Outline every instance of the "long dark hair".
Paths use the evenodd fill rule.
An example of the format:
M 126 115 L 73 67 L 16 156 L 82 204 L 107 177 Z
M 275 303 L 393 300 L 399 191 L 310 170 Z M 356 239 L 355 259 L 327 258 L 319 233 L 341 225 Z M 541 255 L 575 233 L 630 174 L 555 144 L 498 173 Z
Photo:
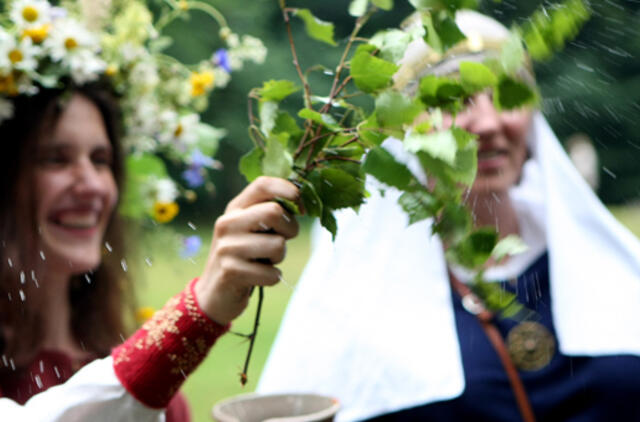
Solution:
M 64 108 L 64 100 L 74 93 L 79 93 L 93 102 L 101 113 L 113 151 L 112 171 L 119 191 L 123 189 L 123 156 L 120 144 L 121 125 L 120 112 L 117 101 L 102 84 L 94 84 L 67 90 L 43 89 L 35 96 L 19 96 L 13 99 L 14 117 L 0 125 L 0 354 L 13 359 L 16 365 L 27 364 L 39 350 L 42 339 L 42 320 L 39 303 L 47 298 L 37 294 L 29 295 L 38 288 L 38 274 L 45 258 L 41 255 L 35 215 L 34 181 L 33 176 L 38 142 L 41 137 L 52 131 Z M 125 253 L 122 235 L 122 223 L 114 212 L 105 234 L 106 245 L 100 266 L 89 274 L 73 277 L 69 285 L 72 332 L 77 342 L 87 351 L 99 357 L 108 355 L 111 348 L 127 333 L 126 314 L 133 309 L 131 286 L 120 264 Z

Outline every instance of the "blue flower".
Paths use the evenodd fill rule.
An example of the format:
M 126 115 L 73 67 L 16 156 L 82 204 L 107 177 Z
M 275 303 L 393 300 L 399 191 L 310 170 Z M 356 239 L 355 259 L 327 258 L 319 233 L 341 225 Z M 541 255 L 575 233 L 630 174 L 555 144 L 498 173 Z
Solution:
M 183 246 L 181 250 L 180 254 L 182 258 L 190 258 L 196 255 L 199 251 L 202 245 L 202 239 L 197 235 L 193 235 L 186 237 L 183 241 Z
M 212 59 L 214 64 L 222 68 L 226 72 L 230 74 L 232 70 L 231 67 L 228 53 L 226 49 L 222 48 L 215 52 Z
M 187 185 L 191 188 L 197 188 L 203 185 L 205 181 L 202 170 L 201 171 L 202 167 L 191 166 L 189 169 L 185 170 L 182 174 L 183 179 L 186 181 Z
M 212 158 L 203 154 L 199 149 L 195 149 L 192 154 L 190 158 L 191 166 L 199 168 L 206 167 L 210 168 L 214 167 L 215 160 Z

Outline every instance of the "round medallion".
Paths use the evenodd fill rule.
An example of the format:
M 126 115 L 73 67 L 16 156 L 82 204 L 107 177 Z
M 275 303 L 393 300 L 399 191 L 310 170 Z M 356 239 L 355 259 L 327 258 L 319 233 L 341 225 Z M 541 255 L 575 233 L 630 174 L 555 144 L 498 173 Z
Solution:
M 508 334 L 507 339 L 507 348 L 516 367 L 521 370 L 528 371 L 535 371 L 541 369 L 550 363 L 555 353 L 555 341 L 553 335 L 546 327 L 539 323 L 531 321 L 524 321 L 511 329 Z

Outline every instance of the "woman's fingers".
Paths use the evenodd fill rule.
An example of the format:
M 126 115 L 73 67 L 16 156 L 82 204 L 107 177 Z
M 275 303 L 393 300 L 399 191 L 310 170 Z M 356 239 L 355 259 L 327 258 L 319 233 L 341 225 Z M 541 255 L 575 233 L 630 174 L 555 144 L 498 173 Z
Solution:
M 264 202 L 253 205 L 248 208 L 231 211 L 219 218 L 215 225 L 214 236 L 218 237 L 241 233 L 268 233 L 273 232 L 281 235 L 286 239 L 290 239 L 298 235 L 299 227 L 295 218 L 285 211 L 280 205 L 275 202 Z
M 286 250 L 286 240 L 282 235 L 263 233 L 247 233 L 234 236 L 229 236 L 219 241 L 217 245 L 217 251 L 221 258 L 228 257 L 240 258 L 248 262 L 258 262 L 267 263 L 273 265 L 282 262 L 285 256 Z
M 282 198 L 293 201 L 298 201 L 299 197 L 299 191 L 295 185 L 288 181 L 280 178 L 261 176 L 249 185 L 228 204 L 226 211 L 228 212 L 240 209 L 244 209 L 256 204 L 273 200 L 277 198 Z

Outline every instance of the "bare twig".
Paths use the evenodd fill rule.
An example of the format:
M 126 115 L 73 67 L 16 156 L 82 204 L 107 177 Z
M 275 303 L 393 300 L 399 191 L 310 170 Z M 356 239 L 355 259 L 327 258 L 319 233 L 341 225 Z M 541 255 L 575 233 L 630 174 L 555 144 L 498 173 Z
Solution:
M 259 293 L 256 313 L 254 321 L 254 325 L 252 333 L 247 336 L 249 339 L 249 347 L 247 355 L 245 361 L 240 381 L 243 386 L 247 384 L 248 378 L 248 369 L 251 358 L 256 336 L 257 334 L 260 320 L 261 312 L 264 296 L 264 290 L 263 286 L 258 286 L 258 293 Z

